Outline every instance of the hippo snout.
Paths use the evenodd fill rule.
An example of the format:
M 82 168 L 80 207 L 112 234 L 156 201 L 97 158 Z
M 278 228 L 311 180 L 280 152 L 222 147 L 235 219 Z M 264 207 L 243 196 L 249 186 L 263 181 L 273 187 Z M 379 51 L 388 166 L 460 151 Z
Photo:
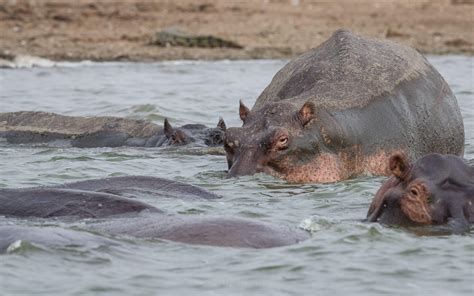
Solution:
M 255 151 L 248 150 L 243 152 L 238 156 L 234 158 L 228 172 L 228 177 L 233 177 L 247 175 L 252 175 L 262 171 L 261 166 L 257 162 L 256 155 Z
M 383 201 L 368 218 L 368 222 L 379 222 L 383 224 L 390 225 L 397 225 L 406 224 L 409 220 L 406 216 L 401 209 L 400 200 L 399 196 L 392 194 L 388 194 Z

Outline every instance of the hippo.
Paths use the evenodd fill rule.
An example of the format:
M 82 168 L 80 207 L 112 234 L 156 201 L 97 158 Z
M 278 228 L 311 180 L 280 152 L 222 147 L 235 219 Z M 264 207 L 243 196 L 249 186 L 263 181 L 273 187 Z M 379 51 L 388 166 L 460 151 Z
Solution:
M 6 226 L 0 226 L 0 254 L 12 251 L 18 246 L 25 242 L 39 247 L 44 246 L 55 248 L 62 248 L 74 246 L 90 249 L 96 249 L 105 246 L 118 246 L 119 243 L 110 239 L 84 231 L 80 231 L 55 227 L 41 227 L 15 226 L 10 225 Z
M 0 113 L 0 138 L 5 138 L 9 143 L 18 144 L 53 142 L 62 146 L 69 146 L 81 148 L 108 147 L 130 146 L 143 147 L 156 147 L 172 145 L 182 145 L 192 143 L 196 146 L 222 146 L 225 127 L 222 117 L 215 128 L 209 128 L 203 125 L 189 124 L 174 129 L 165 118 L 163 128 L 149 121 L 106 116 L 100 117 L 84 117 L 66 116 L 53 113 L 26 111 L 15 112 Z
M 158 140 L 153 146 L 161 146 L 165 145 L 180 146 L 186 145 L 192 143 L 196 146 L 207 146 L 214 147 L 223 145 L 223 139 L 226 128 L 226 124 L 222 118 L 220 118 L 216 127 L 214 128 L 209 128 L 201 124 L 186 124 L 178 128 L 174 128 L 165 117 L 164 124 L 163 135 L 157 135 L 154 139 Z M 149 144 L 153 144 L 152 139 Z
M 138 213 L 145 210 L 153 212 L 161 212 L 154 207 L 141 202 L 111 194 L 98 192 L 78 190 L 49 188 L 22 188 L 18 189 L 0 189 L 0 215 L 8 217 L 14 217 L 25 218 L 29 217 L 44 218 L 69 217 L 88 218 L 101 218 L 129 213 Z
M 452 154 L 462 156 L 464 147 L 464 126 L 456 98 L 443 78 L 425 58 L 414 49 L 388 41 L 365 38 L 341 28 L 318 47 L 295 58 L 283 67 L 259 96 L 251 110 L 240 100 L 239 115 L 243 123 L 241 128 L 231 127 L 226 130 L 224 140 L 229 176 L 249 175 L 260 172 L 266 173 L 293 183 L 304 183 L 309 182 L 322 183 L 335 182 L 363 175 L 386 175 L 386 159 L 395 152 L 404 152 L 411 161 L 430 153 Z
M 184 243 L 229 247 L 264 248 L 283 246 L 298 243 L 310 237 L 308 232 L 294 227 L 266 223 L 247 219 L 227 217 L 200 217 L 172 214 L 132 198 L 144 195 L 162 197 L 177 197 L 190 200 L 201 199 L 216 199 L 221 197 L 204 189 L 191 185 L 164 179 L 139 176 L 129 176 L 94 180 L 89 180 L 65 184 L 52 187 L 44 187 L 0 189 L 0 215 L 9 218 L 32 218 L 55 219 L 62 218 L 64 222 L 87 218 L 89 219 L 84 230 L 115 236 L 124 236 L 145 239 L 160 239 Z M 6 229 L 0 225 L 0 246 L 7 246 L 20 239 L 47 245 L 57 246 L 57 237 L 64 235 L 65 239 L 58 241 L 68 243 L 77 236 L 67 229 L 40 230 L 47 235 L 51 235 L 52 239 L 42 238 L 33 230 L 15 227 Z M 101 218 L 94 222 L 94 218 Z
M 285 246 L 299 243 L 309 238 L 310 234 L 306 231 L 292 226 L 270 223 L 261 222 L 248 219 L 218 216 L 208 217 L 192 217 L 184 215 L 152 215 L 154 216 L 126 219 L 122 219 L 119 224 L 115 221 L 105 221 L 93 225 L 89 225 L 94 232 L 105 233 L 111 235 L 123 235 L 135 237 L 143 239 L 160 239 L 190 244 L 206 245 L 226 247 L 253 248 L 267 248 Z
M 221 196 L 199 187 L 176 181 L 161 178 L 144 176 L 123 176 L 109 178 L 88 180 L 51 186 L 24 188 L 0 189 L 0 215 L 12 217 L 31 217 L 46 218 L 71 216 L 81 218 L 101 218 L 130 213 L 138 213 L 143 211 L 154 212 L 161 212 L 160 210 L 150 205 L 131 199 L 144 196 L 156 198 L 178 198 L 190 200 L 211 200 L 220 199 Z
M 405 154 L 397 153 L 390 157 L 388 166 L 392 175 L 378 190 L 370 206 L 367 216 L 368 222 L 378 222 L 388 225 L 413 226 L 426 225 L 441 225 L 443 230 L 447 230 L 454 233 L 459 233 L 469 230 L 470 226 L 474 221 L 474 168 L 465 163 L 462 158 L 454 155 L 428 154 L 412 164 Z
M 119 219 L 94 223 L 89 222 L 81 227 L 81 231 L 64 228 L 52 227 L 0 226 L 0 253 L 5 252 L 14 243 L 20 240 L 43 246 L 56 247 L 64 247 L 72 245 L 81 246 L 92 248 L 103 246 L 118 245 L 118 243 L 99 235 L 102 234 L 128 238 L 132 237 L 140 239 L 153 240 L 157 239 L 195 245 L 203 245 L 223 247 L 248 248 L 269 248 L 285 246 L 299 243 L 309 238 L 310 234 L 306 231 L 289 226 L 273 224 L 255 221 L 248 219 L 224 217 L 190 217 L 174 215 L 170 216 L 164 215 L 156 215 L 148 217 L 138 217 L 126 219 Z
M 98 179 L 87 180 L 69 183 L 48 187 L 36 187 L 43 188 L 68 189 L 99 192 L 112 194 L 128 198 L 139 198 L 144 196 L 166 198 L 193 200 L 215 200 L 223 197 L 200 187 L 181 182 L 158 177 L 142 176 L 122 176 L 118 177 L 113 177 Z M 37 188 L 31 188 L 32 191 Z

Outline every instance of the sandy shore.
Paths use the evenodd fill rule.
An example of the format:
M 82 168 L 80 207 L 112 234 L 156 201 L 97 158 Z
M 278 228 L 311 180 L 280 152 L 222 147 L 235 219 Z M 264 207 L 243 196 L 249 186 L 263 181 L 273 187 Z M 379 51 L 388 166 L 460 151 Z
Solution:
M 57 60 L 129 60 L 136 61 L 182 59 L 225 59 L 272 58 L 291 57 L 316 46 L 328 38 L 333 31 L 341 27 L 345 27 L 363 35 L 394 40 L 414 47 L 423 53 L 442 54 L 474 54 L 474 0 L 394 0 L 390 1 L 344 0 L 325 1 L 303 0 L 227 0 L 215 1 L 167 0 L 147 1 L 140 0 L 118 1 L 77 0 L 73 1 L 27 0 L 0 0 L 0 55 L 7 56 L 26 54 Z M 197 48 L 148 45 L 155 34 L 168 27 L 178 28 L 192 34 L 214 36 L 240 44 L 242 49 L 222 48 Z

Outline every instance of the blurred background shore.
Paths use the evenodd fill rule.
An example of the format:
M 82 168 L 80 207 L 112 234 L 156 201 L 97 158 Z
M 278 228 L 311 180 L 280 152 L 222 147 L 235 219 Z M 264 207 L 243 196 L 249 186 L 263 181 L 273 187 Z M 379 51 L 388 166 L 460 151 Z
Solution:
M 390 1 L 346 0 L 321 1 L 311 0 L 217 0 L 213 1 L 167 0 L 148 1 L 138 0 L 121 1 L 73 0 L 68 1 L 34 0 L 0 0 L 0 59 L 26 54 L 57 60 L 92 60 L 101 61 L 124 60 L 139 61 L 185 59 L 240 59 L 263 58 L 288 58 L 315 47 L 328 38 L 336 29 L 344 27 L 363 35 L 380 38 L 385 38 L 409 45 L 424 53 L 437 54 L 474 54 L 474 0 L 394 0 Z

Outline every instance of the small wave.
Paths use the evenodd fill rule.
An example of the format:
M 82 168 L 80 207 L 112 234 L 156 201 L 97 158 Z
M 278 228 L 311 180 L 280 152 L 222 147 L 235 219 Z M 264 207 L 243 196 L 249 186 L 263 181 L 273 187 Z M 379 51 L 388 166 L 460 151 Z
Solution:
M 99 157 L 103 157 L 105 161 L 115 162 L 128 161 L 126 160 L 137 159 L 152 159 L 153 157 L 149 155 L 140 153 L 141 154 L 130 154 L 118 152 L 110 151 L 105 151 L 107 152 L 102 152 Z
M 9 59 L 0 59 L 0 68 L 14 69 L 19 68 L 29 68 L 38 67 L 42 68 L 57 67 L 74 67 L 93 66 L 97 65 L 104 66 L 120 66 L 132 63 L 130 62 L 111 62 L 109 61 L 105 62 L 85 60 L 76 62 L 64 61 L 54 61 L 44 58 L 28 55 L 17 55 Z M 235 61 L 227 60 L 207 61 L 209 60 L 173 60 L 171 61 L 159 61 L 151 63 L 147 63 L 148 66 L 150 64 L 158 66 L 187 66 L 209 64 L 226 64 L 235 63 Z M 239 63 L 244 64 L 270 64 L 275 63 L 275 60 L 240 60 Z M 139 62 L 134 64 L 143 64 Z
M 58 67 L 78 67 L 95 65 L 99 64 L 99 63 L 88 60 L 83 60 L 85 61 L 73 62 L 57 62 L 56 65 Z
M 16 240 L 7 247 L 5 253 L 8 254 L 16 254 L 28 252 L 33 251 L 42 250 L 41 248 L 30 243 L 26 241 L 20 240 Z
M 1 59 L 0 60 L 0 68 L 22 68 L 43 67 L 55 67 L 57 63 L 53 61 L 46 59 L 34 56 L 26 55 L 16 55 L 18 56 L 14 56 L 11 60 Z
M 155 105 L 151 104 L 143 104 L 141 105 L 133 105 L 131 109 L 132 113 L 142 113 L 147 112 L 145 113 L 154 112 L 158 111 L 157 107 Z
M 12 69 L 25 68 L 30 68 L 37 67 L 41 68 L 62 67 L 78 67 L 99 64 L 88 60 L 77 62 L 59 62 L 53 61 L 48 59 L 35 56 L 27 55 L 17 55 L 9 59 L 0 59 L 0 68 Z
M 300 223 L 298 227 L 302 229 L 310 232 L 313 233 L 320 231 L 325 228 L 327 228 L 333 225 L 334 223 L 329 219 L 324 217 L 318 216 L 313 216 L 309 218 L 306 218 Z
M 73 157 L 59 156 L 55 156 L 51 158 L 52 159 L 45 161 L 47 162 L 68 160 L 71 161 L 86 161 L 95 160 L 95 159 L 90 157 L 84 156 Z

